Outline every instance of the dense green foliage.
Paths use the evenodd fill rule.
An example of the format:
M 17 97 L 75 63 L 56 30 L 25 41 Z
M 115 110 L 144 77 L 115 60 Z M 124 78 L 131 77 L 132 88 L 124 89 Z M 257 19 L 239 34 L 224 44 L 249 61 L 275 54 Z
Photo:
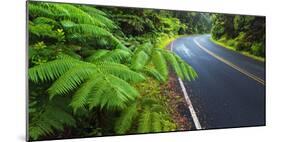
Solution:
M 170 67 L 181 79 L 194 80 L 197 76 L 196 72 L 185 62 L 175 54 L 162 47 L 158 47 L 164 39 L 180 34 L 202 33 L 207 32 L 209 28 L 196 26 L 196 18 L 203 23 L 208 15 L 194 14 L 181 15 L 176 12 L 157 10 L 99 7 L 80 5 L 34 2 L 28 2 L 29 18 L 28 24 L 29 36 L 29 68 L 28 72 L 29 82 L 29 134 L 31 140 L 93 136 L 120 134 L 172 131 L 177 129 L 166 104 L 164 102 L 166 98 L 162 95 L 161 86 L 168 82 Z
M 265 55 L 265 17 L 251 16 L 230 15 L 222 14 L 213 14 L 211 20 L 212 18 L 212 31 L 211 29 L 212 37 L 213 39 L 226 44 L 232 47 L 236 50 L 241 51 L 245 51 L 257 56 L 264 57 Z

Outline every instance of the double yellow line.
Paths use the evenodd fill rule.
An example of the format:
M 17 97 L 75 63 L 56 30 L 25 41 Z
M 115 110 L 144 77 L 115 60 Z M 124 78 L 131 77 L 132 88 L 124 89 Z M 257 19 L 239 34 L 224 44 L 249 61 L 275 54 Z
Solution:
M 219 56 L 207 49 L 199 43 L 198 42 L 196 39 L 193 39 L 193 40 L 196 44 L 200 48 L 212 56 L 226 64 L 233 68 L 249 77 L 258 82 L 262 84 L 262 85 L 266 85 L 265 84 L 264 80 L 254 75 L 239 67 L 223 58 Z

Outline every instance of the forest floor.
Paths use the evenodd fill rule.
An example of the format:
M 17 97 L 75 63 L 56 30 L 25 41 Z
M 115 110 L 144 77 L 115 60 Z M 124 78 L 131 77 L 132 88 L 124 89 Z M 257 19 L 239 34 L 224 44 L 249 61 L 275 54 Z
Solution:
M 168 84 L 164 90 L 168 92 L 167 98 L 168 102 L 167 103 L 169 104 L 171 112 L 172 117 L 177 126 L 177 129 L 178 131 L 183 130 L 191 130 L 193 126 L 192 123 L 192 121 L 189 116 L 190 115 L 189 113 L 188 106 L 186 102 L 183 94 L 179 83 L 178 78 L 175 73 L 171 71 L 169 75 L 169 79 Z

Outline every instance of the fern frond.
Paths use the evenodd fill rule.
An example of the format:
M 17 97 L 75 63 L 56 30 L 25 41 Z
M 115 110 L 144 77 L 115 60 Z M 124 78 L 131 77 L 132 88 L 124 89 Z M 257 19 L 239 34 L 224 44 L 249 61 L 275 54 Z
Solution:
M 159 81 L 161 82 L 165 82 L 165 79 L 156 69 L 148 67 L 145 67 L 140 71 L 147 75 L 154 78 Z
M 86 61 L 90 62 L 94 62 L 98 60 L 100 58 L 105 55 L 109 52 L 110 52 L 110 50 L 100 49 L 95 51 L 94 50 L 94 54 L 93 52 L 88 58 L 87 56 Z
M 152 132 L 161 132 L 162 131 L 162 127 L 161 120 L 162 119 L 160 115 L 158 115 L 160 114 L 156 112 L 152 112 L 151 116 L 152 114 L 152 121 L 151 119 L 152 123 L 151 126 L 152 124 L 152 130 L 151 128 Z
M 150 55 L 151 54 L 153 49 L 153 44 L 152 46 L 151 42 L 147 42 L 143 44 L 142 44 L 136 48 L 134 52 L 137 53 L 141 51 L 143 51 L 148 55 Z
M 30 118 L 32 119 L 31 120 L 29 126 L 29 134 L 31 138 L 31 139 L 36 140 L 41 136 L 49 135 L 54 133 L 54 129 L 55 130 L 63 131 L 65 125 L 66 126 L 75 126 L 75 119 L 68 113 L 59 107 L 56 106 L 52 104 L 48 104 L 41 112 L 34 113 L 35 116 Z
M 55 81 L 52 85 L 48 90 L 49 94 L 50 94 L 50 98 L 52 98 L 56 95 L 60 95 L 67 94 L 71 91 L 77 88 L 82 82 L 86 80 L 93 74 L 97 72 L 97 70 L 95 66 L 90 64 L 86 64 L 84 65 L 78 65 L 72 68 L 67 71 Z
M 58 22 L 53 19 L 45 17 L 38 17 L 32 21 L 34 22 L 32 23 L 37 24 L 46 24 L 55 25 L 59 25 Z
M 67 32 L 71 34 L 75 33 L 84 34 L 94 37 L 96 37 L 98 38 L 107 36 L 108 37 L 112 36 L 112 34 L 103 28 L 100 27 L 95 25 L 89 24 L 77 24 L 72 21 L 68 20 L 65 20 L 61 21 L 61 23 L 64 28 Z
M 168 71 L 166 59 L 164 57 L 161 53 L 162 52 L 156 51 L 155 50 L 152 54 L 152 59 L 153 65 L 154 65 L 156 70 L 165 78 L 166 81 L 168 76 Z
M 79 61 L 72 59 L 68 58 L 70 59 L 58 60 L 51 61 L 37 66 L 36 66 L 29 69 L 28 72 L 29 79 L 37 83 L 40 81 L 49 81 L 53 80 L 57 78 L 63 74 L 71 68 L 79 64 Z
M 143 68 L 147 63 L 149 59 L 149 56 L 143 51 L 141 51 L 135 54 L 134 55 L 132 59 L 132 61 L 131 68 L 135 70 L 139 70 Z
M 179 63 L 182 73 L 182 74 L 184 78 L 181 79 L 187 79 L 189 81 L 195 80 L 198 76 L 195 70 L 188 64 L 178 56 L 175 56 L 177 60 Z
M 173 53 L 173 52 L 166 51 L 165 49 L 163 50 L 162 48 L 161 52 L 169 63 L 171 64 L 176 73 L 180 78 L 184 78 L 184 77 L 181 70 L 180 66 L 174 54 Z
M 30 23 L 29 21 L 29 33 L 32 35 L 34 35 L 38 37 L 44 37 L 55 38 L 56 36 L 53 30 L 53 26 L 52 26 L 48 24 L 38 24 Z
M 180 65 L 183 75 L 184 75 L 184 79 L 188 79 L 186 80 L 191 81 L 191 76 L 189 72 L 189 68 L 187 67 L 185 63 L 181 62 L 180 61 Z
M 138 128 L 137 132 L 140 133 L 147 133 L 151 131 L 151 112 L 150 112 L 148 107 L 145 107 L 141 115 L 140 116 L 139 122 L 138 124 Z
M 119 78 L 109 74 L 110 75 L 103 75 L 103 80 L 96 84 L 95 88 L 93 90 L 91 97 L 90 97 L 88 102 L 90 106 L 90 108 L 97 107 L 109 109 L 123 109 L 128 106 L 127 105 L 128 102 L 133 100 L 139 95 L 138 91 L 125 81 Z
M 161 121 L 162 125 L 162 129 L 163 127 L 162 132 L 164 132 L 175 131 L 176 127 L 176 125 L 172 122 L 171 121 L 166 119 L 162 119 Z
M 115 132 L 118 134 L 124 134 L 129 131 L 132 126 L 134 120 L 137 116 L 138 112 L 137 111 L 137 105 L 138 104 L 134 103 L 133 104 L 129 106 L 124 110 L 122 111 L 121 115 L 117 120 L 115 124 Z
M 101 72 L 109 74 L 111 74 L 120 78 L 126 81 L 132 82 L 140 82 L 145 80 L 145 77 L 139 73 L 135 72 L 131 70 L 127 66 L 120 64 L 116 63 L 104 62 L 98 62 L 100 63 L 96 63 L 97 67 L 99 68 Z
M 124 61 L 129 60 L 131 56 L 131 53 L 125 50 L 119 49 L 115 49 L 101 56 L 97 59 L 94 61 L 103 62 L 109 62 L 120 63 Z
M 75 113 L 76 111 L 76 110 L 80 108 L 85 107 L 86 104 L 87 106 L 89 96 L 94 94 L 91 94 L 93 89 L 96 84 L 100 82 L 102 78 L 98 75 L 100 74 L 93 74 L 91 78 L 86 81 L 86 82 L 81 85 L 81 86 L 75 93 L 70 104 L 74 110 Z
M 96 8 L 90 6 L 86 6 L 85 5 L 78 7 L 92 16 L 92 17 L 100 21 L 104 24 L 110 29 L 114 29 L 117 28 L 117 27 L 112 20 L 111 20 L 107 18 L 107 14 L 100 10 L 99 10 Z
M 35 3 L 29 2 L 28 5 L 28 11 L 30 16 L 33 17 L 37 17 L 41 16 L 43 17 L 54 18 L 54 13 L 51 11 L 42 7 L 42 6 L 37 3 Z

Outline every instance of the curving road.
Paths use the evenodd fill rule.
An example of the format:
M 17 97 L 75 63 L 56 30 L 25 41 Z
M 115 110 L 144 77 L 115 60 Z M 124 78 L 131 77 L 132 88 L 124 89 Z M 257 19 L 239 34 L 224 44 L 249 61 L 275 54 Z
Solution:
M 210 35 L 200 35 L 198 36 L 184 37 L 177 39 L 170 44 L 172 47 L 173 51 L 193 67 L 197 71 L 199 78 L 195 81 L 190 82 L 184 81 L 184 85 L 187 89 L 191 101 L 203 129 L 224 128 L 246 126 L 261 126 L 265 125 L 265 64 L 219 46 L 209 40 Z

